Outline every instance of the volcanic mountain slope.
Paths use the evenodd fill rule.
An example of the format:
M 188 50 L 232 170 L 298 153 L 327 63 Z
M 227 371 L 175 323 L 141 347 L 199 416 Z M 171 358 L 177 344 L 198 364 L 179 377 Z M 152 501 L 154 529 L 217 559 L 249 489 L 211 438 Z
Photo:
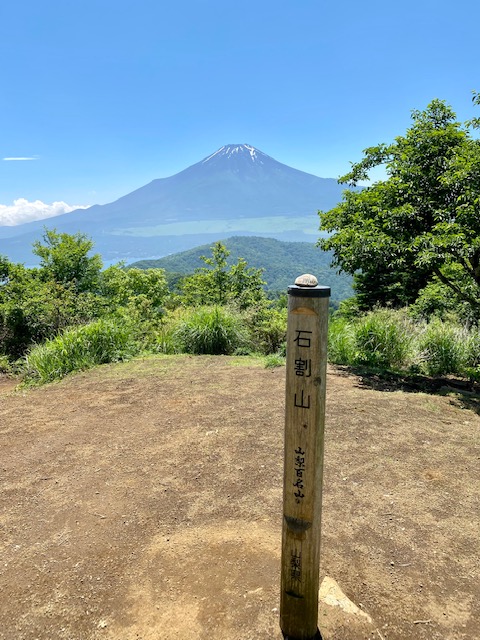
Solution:
M 249 145 L 227 145 L 196 164 L 170 177 L 158 179 L 110 204 L 93 207 L 86 212 L 77 212 L 70 214 L 80 221 L 84 220 L 134 224 L 139 226 L 163 223 L 210 220 L 226 220 L 241 217 L 301 216 L 314 213 L 320 208 L 330 208 L 337 203 L 342 192 L 335 179 L 320 178 L 287 166 Z
M 332 208 L 341 198 L 342 188 L 334 179 L 317 177 L 281 163 L 250 145 L 239 144 L 224 146 L 199 162 L 170 177 L 157 179 L 109 204 L 74 211 L 48 220 L 46 226 L 70 233 L 80 231 L 92 237 L 98 250 L 106 257 L 128 258 L 164 255 L 218 239 L 233 231 L 239 235 L 261 235 L 281 239 L 313 241 L 318 228 L 316 210 Z M 24 253 L 34 239 L 38 238 L 45 224 L 41 221 L 8 228 L 0 227 L 0 238 L 11 238 L 1 242 L 0 252 L 14 259 L 18 253 Z

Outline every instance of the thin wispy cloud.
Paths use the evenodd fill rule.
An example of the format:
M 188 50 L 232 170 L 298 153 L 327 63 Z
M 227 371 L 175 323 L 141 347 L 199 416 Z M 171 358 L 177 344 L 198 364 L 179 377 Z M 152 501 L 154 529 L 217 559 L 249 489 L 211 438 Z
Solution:
M 3 161 L 33 161 L 39 159 L 36 157 L 5 157 L 4 156 Z
M 0 226 L 14 226 L 28 222 L 45 219 L 68 213 L 76 209 L 86 209 L 91 205 L 70 205 L 62 201 L 58 201 L 48 204 L 38 200 L 30 202 L 26 199 L 20 198 L 15 200 L 12 205 L 4 205 L 0 204 Z

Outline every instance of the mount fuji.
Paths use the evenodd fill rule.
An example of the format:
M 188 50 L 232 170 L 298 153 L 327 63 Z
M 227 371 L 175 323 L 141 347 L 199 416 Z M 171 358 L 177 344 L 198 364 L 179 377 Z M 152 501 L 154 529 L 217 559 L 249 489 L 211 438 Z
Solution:
M 222 147 L 199 162 L 170 177 L 157 179 L 111 203 L 73 211 L 44 221 L 36 221 L 13 227 L 0 227 L 0 253 L 15 261 L 32 262 L 31 243 L 40 237 L 44 226 L 68 233 L 82 232 L 92 238 L 95 244 L 94 250 L 102 254 L 104 260 L 123 260 L 130 261 L 147 257 L 159 257 L 234 235 L 255 235 L 279 239 L 315 242 L 319 236 L 317 209 L 331 209 L 341 198 L 343 187 L 333 178 L 321 178 L 290 167 L 277 161 L 249 144 L 230 144 Z

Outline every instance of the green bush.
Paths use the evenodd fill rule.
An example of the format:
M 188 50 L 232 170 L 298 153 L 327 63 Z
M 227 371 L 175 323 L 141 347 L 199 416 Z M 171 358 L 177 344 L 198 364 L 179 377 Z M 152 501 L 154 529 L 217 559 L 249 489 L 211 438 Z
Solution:
M 38 344 L 57 335 L 68 326 L 94 321 L 102 312 L 102 305 L 99 297 L 89 292 L 76 294 L 73 288 L 53 282 L 43 282 L 26 270 L 23 273 L 17 268 L 17 280 L 12 275 L 12 280 L 0 288 L 0 352 L 14 359 L 22 357 L 33 344 Z
M 406 367 L 411 356 L 412 338 L 412 326 L 403 312 L 397 311 L 382 309 L 368 313 L 354 324 L 355 357 L 355 363 L 375 368 L 390 369 L 400 369 Z
M 458 325 L 433 319 L 424 329 L 418 340 L 418 345 L 423 371 L 428 375 L 436 376 L 450 374 L 463 375 L 468 359 L 468 347 L 469 333 Z
M 480 329 L 476 327 L 470 330 L 468 337 L 465 344 L 466 354 L 466 366 L 471 367 L 480 367 Z
M 243 327 L 239 316 L 223 307 L 215 306 L 213 307 L 201 307 L 196 309 L 188 310 L 173 332 L 174 343 L 178 344 L 181 351 L 194 354 L 231 354 L 246 343 L 246 333 Z
M 480 331 L 477 327 L 471 330 L 465 345 L 466 349 L 465 367 L 464 370 L 465 375 L 473 381 L 480 382 Z
M 181 353 L 182 349 L 182 346 L 176 336 L 177 323 L 168 318 L 156 332 L 155 337 L 155 341 L 151 346 L 151 351 L 156 353 L 171 354 Z
M 287 318 L 287 309 L 276 309 L 262 305 L 257 308 L 252 308 L 242 313 L 242 318 L 244 323 L 250 337 L 251 351 L 265 355 L 281 353 L 285 356 L 286 346 Z
M 285 356 L 278 353 L 274 354 L 273 353 L 266 356 L 264 360 L 265 368 L 273 368 L 285 366 L 286 360 Z
M 3 355 L 0 355 L 0 373 L 4 373 L 4 374 L 13 372 L 12 371 L 12 367 L 7 356 Z
M 339 316 L 331 319 L 329 323 L 328 336 L 328 358 L 330 362 L 334 364 L 349 365 L 355 364 L 355 334 L 353 324 L 343 317 Z
M 347 317 L 342 313 L 334 314 L 329 324 L 328 347 L 329 362 L 351 366 L 362 365 L 370 368 L 422 373 L 434 376 L 450 374 L 465 376 L 473 380 L 480 380 L 480 331 L 477 327 L 468 330 L 458 322 L 431 318 L 430 322 L 420 321 L 413 322 L 407 314 L 407 310 L 399 311 L 380 309 L 354 319 Z
M 106 363 L 125 359 L 138 352 L 139 348 L 134 339 L 131 328 L 127 325 L 122 325 L 111 320 L 100 320 L 93 323 L 79 327 L 68 329 L 56 337 L 31 349 L 26 358 L 27 379 L 43 383 L 59 379 L 71 372 L 87 369 L 93 366 Z

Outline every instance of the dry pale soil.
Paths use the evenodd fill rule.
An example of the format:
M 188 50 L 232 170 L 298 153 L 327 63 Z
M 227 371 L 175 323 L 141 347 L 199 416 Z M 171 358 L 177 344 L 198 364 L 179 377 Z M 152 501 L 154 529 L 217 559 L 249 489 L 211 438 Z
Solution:
M 249 358 L 165 356 L 106 366 L 41 388 L 15 390 L 13 380 L 0 381 L 0 469 L 1 473 L 0 546 L 0 639 L 5 640 L 279 640 L 279 585 L 281 545 L 283 438 L 285 369 L 268 369 Z M 374 618 L 370 628 L 329 614 L 328 607 L 320 605 L 319 626 L 325 640 L 474 640 L 480 638 L 479 591 L 479 432 L 478 397 L 443 390 L 436 393 L 402 390 L 332 368 L 328 376 L 321 573 L 335 579 L 350 599 Z

